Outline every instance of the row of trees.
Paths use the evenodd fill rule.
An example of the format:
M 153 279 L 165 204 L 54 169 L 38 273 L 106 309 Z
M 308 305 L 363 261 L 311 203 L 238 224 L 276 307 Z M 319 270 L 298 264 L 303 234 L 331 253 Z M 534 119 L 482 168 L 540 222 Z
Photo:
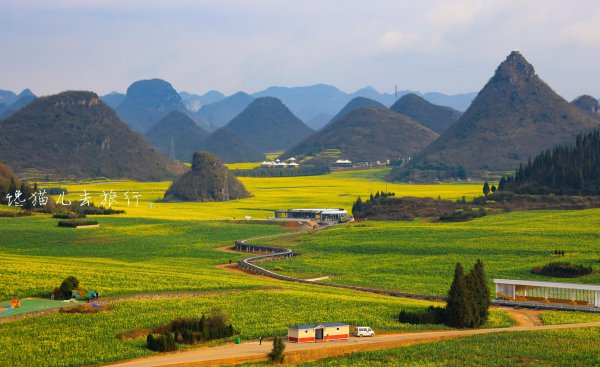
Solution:
M 600 195 L 600 131 L 595 131 L 586 135 L 578 135 L 574 146 L 561 146 L 548 150 L 529 160 L 526 166 L 521 165 L 516 171 L 515 175 L 501 178 L 498 189 L 525 194 L 587 195 Z

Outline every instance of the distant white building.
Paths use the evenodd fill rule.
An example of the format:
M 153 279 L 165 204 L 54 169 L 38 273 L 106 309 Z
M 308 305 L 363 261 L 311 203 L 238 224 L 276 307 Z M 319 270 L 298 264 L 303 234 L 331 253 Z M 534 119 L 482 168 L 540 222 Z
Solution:
M 281 160 L 277 159 L 273 161 L 263 161 L 260 166 L 262 167 L 273 168 L 298 168 L 299 164 L 297 163 L 295 158 L 290 158 L 283 162 Z
M 353 164 L 352 161 L 348 160 L 338 159 L 332 165 L 332 166 L 341 167 L 352 167 Z

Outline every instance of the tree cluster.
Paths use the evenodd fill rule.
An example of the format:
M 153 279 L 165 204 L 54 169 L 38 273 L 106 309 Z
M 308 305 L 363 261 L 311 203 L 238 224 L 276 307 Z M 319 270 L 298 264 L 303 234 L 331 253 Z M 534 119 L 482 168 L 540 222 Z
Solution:
M 478 260 L 472 269 L 465 275 L 462 265 L 457 262 L 454 277 L 448 295 L 446 309 L 446 321 L 449 326 L 461 328 L 477 328 L 483 325 L 487 321 L 488 315 L 488 309 L 490 305 L 490 291 L 488 287 L 483 265 L 482 260 Z
M 502 177 L 499 183 L 499 190 L 505 190 L 525 194 L 587 195 L 600 195 L 600 131 L 595 131 L 586 135 L 578 135 L 574 146 L 560 146 L 542 153 L 531 160 L 524 166 L 520 165 L 513 176 Z
M 485 324 L 488 318 L 490 302 L 490 291 L 487 284 L 487 280 L 482 261 L 478 260 L 469 273 L 465 275 L 462 265 L 457 262 L 454 277 L 448 294 L 446 308 L 434 307 L 430 307 L 424 311 L 401 311 L 399 315 L 399 322 L 414 324 L 445 324 L 452 327 L 463 328 L 477 328 Z
M 68 299 L 72 298 L 73 291 L 78 291 L 80 283 L 78 279 L 74 276 L 70 276 L 63 280 L 60 286 L 55 288 L 53 294 L 55 299 Z
M 203 316 L 199 318 L 177 319 L 164 326 L 156 328 L 147 335 L 147 345 L 149 349 L 161 352 L 175 350 L 177 343 L 182 344 L 191 344 L 225 338 L 233 336 L 235 333 L 233 326 L 229 323 L 223 313 L 214 310 L 209 317 Z M 171 338 L 174 342 L 171 346 Z
M 359 218 L 364 217 L 364 213 L 369 211 L 374 205 L 379 204 L 387 198 L 395 196 L 395 193 L 391 192 L 378 191 L 374 196 L 371 192 L 369 199 L 363 202 L 361 197 L 359 196 L 353 205 L 352 210 L 353 216 Z

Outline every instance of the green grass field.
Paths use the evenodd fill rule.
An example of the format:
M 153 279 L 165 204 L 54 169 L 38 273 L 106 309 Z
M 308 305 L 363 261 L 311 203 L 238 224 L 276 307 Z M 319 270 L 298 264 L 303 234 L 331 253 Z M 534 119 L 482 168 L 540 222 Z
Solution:
M 493 278 L 532 279 L 600 284 L 600 273 L 576 279 L 554 278 L 531 274 L 531 267 L 553 261 L 569 261 L 600 268 L 600 255 L 598 251 L 600 240 L 600 209 L 579 211 L 532 211 L 489 216 L 469 222 L 457 223 L 401 222 L 365 222 L 352 224 L 294 239 L 273 240 L 278 244 L 292 247 L 302 255 L 288 260 L 265 263 L 266 267 L 284 274 L 305 278 L 312 278 L 330 275 L 335 276 L 327 281 L 433 295 L 446 295 L 456 262 L 462 262 L 465 267 L 471 267 L 477 259 L 483 259 L 491 287 Z M 550 253 L 558 248 L 567 252 L 565 257 L 557 258 Z
M 99 222 L 100 228 L 75 230 L 57 227 L 57 220 L 45 215 L 0 219 L 0 267 L 3 277 L 0 287 L 0 301 L 9 300 L 15 293 L 21 297 L 46 296 L 67 276 L 75 275 L 86 289 L 94 289 L 107 296 L 184 291 L 212 291 L 216 294 L 168 299 L 120 301 L 111 311 L 93 315 L 57 314 L 0 324 L 0 365 L 30 365 L 71 366 L 94 365 L 150 354 L 141 338 L 121 342 L 116 335 L 132 329 L 156 326 L 177 317 L 196 317 L 216 306 L 226 311 L 243 338 L 283 335 L 288 326 L 301 323 L 336 321 L 367 324 L 379 330 L 395 331 L 441 328 L 437 326 L 413 326 L 397 323 L 395 318 L 401 309 L 422 309 L 431 303 L 259 278 L 222 269 L 218 265 L 240 259 L 245 255 L 219 251 L 234 240 L 287 232 L 277 224 L 240 220 L 246 215 L 260 220 L 272 215 L 271 209 L 298 207 L 341 207 L 349 209 L 358 195 L 367 196 L 372 192 L 386 190 L 403 195 L 469 199 L 480 194 L 481 183 L 425 185 L 386 184 L 382 179 L 388 169 L 344 171 L 321 176 L 277 178 L 240 178 L 254 197 L 236 201 L 212 203 L 157 203 L 170 183 L 146 183 L 127 181 L 101 181 L 70 183 L 48 183 L 49 187 L 63 186 L 70 190 L 67 199 L 78 200 L 85 189 L 99 205 L 102 192 L 114 190 L 119 194 L 117 209 L 126 209 L 126 215 L 89 217 Z M 600 210 L 533 212 L 491 216 L 465 223 L 379 222 L 358 223 L 299 237 L 286 238 L 283 244 L 291 246 L 302 255 L 292 259 L 263 264 L 284 273 L 304 277 L 335 275 L 330 281 L 437 295 L 446 294 L 455 261 L 461 261 L 468 267 L 478 258 L 484 259 L 489 277 L 542 278 L 529 274 L 530 267 L 551 261 L 550 251 L 560 249 L 568 253 L 564 260 L 596 266 L 600 259 L 596 248 L 599 241 Z M 370 359 L 391 365 L 416 365 L 418 353 L 429 353 L 424 365 L 444 365 L 446 357 L 456 366 L 460 354 L 474 365 L 487 365 L 481 354 L 494 343 L 512 339 L 506 335 L 469 338 L 472 350 L 461 346 L 456 355 L 451 353 L 455 341 L 358 356 L 356 361 L 343 359 L 321 362 L 328 366 L 355 365 Z M 541 317 L 549 324 L 591 320 L 587 314 L 548 312 Z M 121 197 L 124 191 L 138 191 L 142 196 L 138 207 L 126 205 Z M 494 311 L 488 326 L 505 326 L 512 323 L 505 313 Z M 529 345 L 520 350 L 525 355 L 542 353 L 545 347 Z M 600 283 L 600 276 L 594 275 L 575 281 Z M 506 360 L 492 353 L 488 359 L 496 364 Z M 305 305 L 299 312 L 296 304 Z

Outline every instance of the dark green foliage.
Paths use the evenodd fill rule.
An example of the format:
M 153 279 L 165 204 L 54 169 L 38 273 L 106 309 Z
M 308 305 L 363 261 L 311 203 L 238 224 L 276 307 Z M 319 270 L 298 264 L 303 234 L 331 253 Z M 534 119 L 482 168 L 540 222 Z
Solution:
M 424 311 L 408 311 L 402 310 L 399 315 L 399 322 L 403 323 L 414 324 L 442 324 L 447 322 L 446 309 L 442 307 L 438 307 L 430 306 Z
M 544 275 L 549 276 L 567 278 L 575 278 L 585 276 L 594 273 L 592 266 L 585 266 L 581 264 L 573 264 L 569 262 L 551 262 L 541 267 L 536 267 L 532 268 L 532 273 L 540 275 Z M 564 252 L 557 251 L 556 255 L 564 256 Z
M 477 261 L 472 269 L 466 277 L 466 283 L 470 293 L 471 293 L 471 306 L 473 310 L 473 315 L 472 324 L 466 326 L 475 328 L 481 326 L 487 322 L 489 313 L 488 309 L 491 304 L 490 299 L 490 291 L 488 287 L 486 275 L 485 274 L 483 262 L 480 260 Z
M 147 339 L 147 343 L 148 349 L 159 352 L 168 352 L 177 350 L 177 344 L 173 333 L 169 332 L 158 334 L 148 334 Z
M 55 299 L 70 299 L 72 295 L 72 290 L 78 290 L 80 284 L 78 279 L 73 276 L 69 276 L 62 282 L 60 286 L 55 288 L 53 292 Z
M 69 219 L 71 220 L 59 221 L 58 223 L 58 227 L 71 228 L 75 228 L 81 226 L 85 226 L 96 225 L 99 223 L 96 221 L 73 219 Z
M 565 255 L 565 251 L 563 250 L 556 250 L 552 251 L 552 254 L 557 256 L 564 257 Z
M 269 360 L 273 363 L 283 363 L 284 359 L 284 355 L 285 345 L 282 337 L 275 337 L 273 341 L 273 349 L 268 355 Z
M 468 287 L 463 268 L 461 264 L 457 262 L 455 269 L 455 273 L 447 298 L 447 303 L 446 307 L 448 324 L 453 327 L 463 328 L 468 326 L 473 322 L 472 295 Z
M 189 345 L 200 342 L 205 342 L 217 339 L 232 337 L 235 333 L 233 326 L 227 323 L 227 318 L 223 313 L 214 309 L 209 317 L 203 316 L 200 318 L 178 319 L 174 320 L 168 324 L 154 328 L 147 336 L 148 349 L 159 351 L 167 351 L 176 349 L 175 343 L 187 344 Z M 173 349 L 162 350 L 165 341 L 159 341 L 157 347 L 157 340 L 160 340 L 163 336 L 168 340 L 170 334 L 173 339 Z M 169 340 L 166 346 L 171 347 Z
M 585 135 L 578 135 L 574 146 L 561 146 L 545 151 L 537 156 L 525 166 L 520 166 L 513 176 L 508 176 L 501 190 L 511 191 L 516 193 L 525 194 L 587 195 L 600 195 L 600 132 L 596 131 Z
M 482 190 L 484 194 L 484 196 L 487 196 L 490 192 L 490 187 L 487 181 L 486 180 L 483 186 L 483 189 Z
M 488 316 L 488 311 L 490 304 L 490 293 L 482 261 L 479 259 L 469 273 L 465 275 L 461 264 L 457 263 L 456 265 L 454 278 L 448 294 L 446 309 L 446 321 L 449 326 L 461 328 L 478 328 L 486 323 Z
M 389 160 L 407 159 L 421 150 L 438 137 L 436 133 L 407 117 L 391 110 L 372 106 L 363 106 L 353 110 L 285 152 L 281 157 L 315 156 L 329 149 L 341 150 L 341 157 L 356 162 L 371 162 Z
M 331 172 L 328 166 L 311 166 L 307 165 L 305 166 L 301 166 L 297 168 L 281 168 L 259 167 L 252 169 L 240 169 L 232 170 L 233 176 L 242 177 L 285 177 L 308 176 L 323 175 Z
M 210 153 L 204 151 L 194 153 L 191 171 L 176 179 L 166 192 L 164 198 L 165 201 L 222 201 L 233 200 L 252 196 L 246 190 L 242 183 L 221 163 L 217 157 Z

